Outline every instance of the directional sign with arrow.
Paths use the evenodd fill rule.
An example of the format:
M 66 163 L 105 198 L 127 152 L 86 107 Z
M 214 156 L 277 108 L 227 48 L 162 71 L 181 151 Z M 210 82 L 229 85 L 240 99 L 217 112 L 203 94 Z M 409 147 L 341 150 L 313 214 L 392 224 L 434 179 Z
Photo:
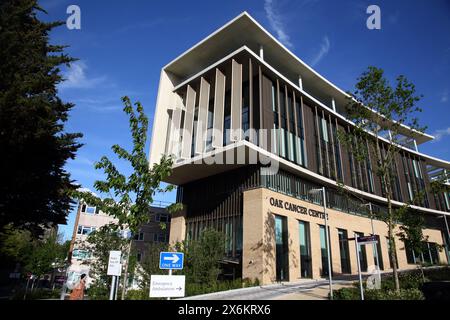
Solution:
M 162 269 L 171 269 L 175 270 L 176 269 L 183 269 L 183 267 L 184 253 L 176 252 L 161 252 L 160 255 L 160 263 L 159 268 Z

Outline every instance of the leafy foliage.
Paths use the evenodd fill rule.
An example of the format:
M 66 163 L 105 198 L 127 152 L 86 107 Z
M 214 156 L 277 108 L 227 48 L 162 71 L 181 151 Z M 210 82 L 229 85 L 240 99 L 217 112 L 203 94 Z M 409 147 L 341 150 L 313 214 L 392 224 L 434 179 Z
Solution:
M 171 173 L 173 161 L 171 157 L 162 156 L 160 161 L 149 168 L 149 161 L 145 150 L 147 141 L 148 119 L 141 104 L 137 102 L 133 105 L 128 97 L 124 96 L 122 100 L 124 106 L 123 111 L 128 115 L 133 145 L 131 153 L 118 145 L 113 145 L 112 150 L 119 158 L 127 161 L 133 169 L 132 173 L 127 177 L 119 171 L 109 158 L 104 156 L 95 165 L 95 169 L 102 169 L 106 176 L 106 180 L 94 182 L 95 189 L 103 195 L 108 195 L 104 198 L 97 197 L 94 193 L 77 191 L 73 193 L 74 197 L 98 208 L 105 213 L 118 219 L 118 224 L 109 227 L 131 230 L 132 235 L 136 233 L 141 225 L 147 222 L 149 218 L 150 208 L 156 193 L 170 192 L 174 189 L 173 185 L 161 186 L 161 182 L 165 180 Z M 124 250 L 125 270 L 122 298 L 125 298 L 125 293 L 132 242 L 129 238 L 125 252 Z M 181 204 L 173 204 L 168 208 L 169 212 L 174 212 L 182 208 Z
M 7 259 L 16 263 L 20 263 L 24 272 L 29 272 L 35 275 L 40 276 L 52 271 L 55 267 L 59 267 L 63 266 L 68 254 L 70 241 L 61 243 L 61 235 L 58 235 L 55 230 L 49 230 L 43 237 L 39 238 L 33 237 L 30 231 L 15 229 L 9 224 L 0 235 L 1 243 L 0 251 L 1 255 Z
M 170 175 L 173 162 L 171 158 L 163 155 L 160 162 L 149 168 L 149 162 L 145 151 L 148 127 L 148 119 L 140 102 L 135 103 L 136 112 L 129 98 L 125 96 L 122 100 L 124 104 L 124 112 L 129 116 L 129 120 L 133 144 L 133 149 L 130 153 L 119 145 L 113 145 L 112 150 L 119 158 L 128 161 L 134 171 L 127 177 L 119 171 L 109 158 L 104 156 L 95 165 L 95 169 L 103 169 L 107 179 L 103 181 L 95 181 L 94 186 L 97 191 L 108 196 L 102 199 L 89 192 L 74 192 L 75 196 L 92 205 L 97 207 L 104 212 L 118 219 L 118 226 L 129 228 L 134 234 L 142 224 L 147 222 L 151 204 L 156 193 L 162 193 L 174 190 L 174 185 L 161 186 L 161 182 Z
M 225 238 L 223 234 L 213 229 L 204 229 L 198 240 L 191 240 L 183 244 L 186 257 L 185 258 L 185 268 L 184 272 L 189 283 L 207 284 L 216 282 L 221 271 L 219 262 L 223 257 L 223 252 L 225 244 Z
M 57 85 L 63 81 L 60 71 L 60 65 L 68 65 L 75 60 L 63 52 L 65 46 L 49 44 L 49 33 L 56 27 L 61 26 L 63 22 L 42 22 L 37 17 L 37 12 L 45 12 L 37 6 L 37 0 L 21 0 L 17 1 L 1 1 L 0 6 L 0 148 L 2 154 L 0 161 L 0 228 L 12 223 L 14 227 L 26 228 L 36 234 L 41 234 L 48 224 L 61 224 L 66 222 L 66 217 L 73 203 L 70 194 L 77 186 L 71 181 L 69 173 L 64 170 L 67 159 L 74 159 L 76 151 L 82 146 L 76 140 L 83 136 L 79 133 L 65 133 L 64 126 L 73 104 L 64 102 L 57 96 Z
M 107 274 L 109 255 L 109 251 L 114 250 L 124 250 L 128 242 L 120 236 L 110 225 L 106 225 L 89 234 L 87 240 L 87 244 L 81 246 L 81 248 L 89 251 L 92 257 L 86 262 L 90 264 L 90 277 L 94 278 L 94 281 L 88 290 L 89 296 L 94 299 L 108 299 L 108 297 L 110 286 L 110 278 Z
M 420 203 L 424 194 L 419 194 L 402 208 L 393 208 L 392 202 L 394 185 L 396 176 L 395 167 L 395 157 L 399 150 L 399 144 L 405 125 L 418 132 L 423 132 L 426 127 L 420 127 L 417 114 L 423 111 L 416 105 L 422 97 L 415 94 L 415 86 L 402 75 L 396 77 L 396 84 L 392 87 L 386 78 L 382 69 L 371 66 L 358 78 L 355 91 L 351 93 L 346 110 L 348 119 L 352 120 L 355 125 L 351 133 L 338 131 L 338 138 L 341 143 L 347 146 L 357 162 L 364 161 L 373 153 L 376 166 L 376 174 L 381 181 L 383 195 L 387 200 L 387 212 L 381 212 L 376 218 L 383 220 L 388 225 L 388 232 L 389 244 L 391 249 L 390 258 L 393 263 L 393 273 L 396 285 L 396 290 L 399 290 L 399 284 L 396 265 L 396 248 L 394 238 L 394 231 L 399 220 L 403 220 L 404 226 L 400 233 L 404 240 L 409 241 L 415 245 L 421 236 L 422 221 L 409 214 L 409 204 L 414 203 Z M 379 139 L 386 131 L 390 134 L 384 137 L 389 143 L 385 144 Z

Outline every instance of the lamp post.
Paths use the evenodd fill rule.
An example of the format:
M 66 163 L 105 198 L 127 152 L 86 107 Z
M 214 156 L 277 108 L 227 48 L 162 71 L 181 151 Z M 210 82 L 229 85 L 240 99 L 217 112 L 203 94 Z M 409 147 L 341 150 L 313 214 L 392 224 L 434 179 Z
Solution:
M 325 233 L 327 248 L 328 272 L 329 276 L 329 287 L 330 297 L 333 301 L 333 296 L 332 275 L 331 265 L 330 246 L 329 233 L 328 224 L 328 220 L 326 210 L 326 198 L 325 187 L 320 188 L 316 189 L 312 189 L 308 192 L 311 194 L 315 194 L 320 192 L 322 193 L 323 205 L 324 212 L 325 228 Z

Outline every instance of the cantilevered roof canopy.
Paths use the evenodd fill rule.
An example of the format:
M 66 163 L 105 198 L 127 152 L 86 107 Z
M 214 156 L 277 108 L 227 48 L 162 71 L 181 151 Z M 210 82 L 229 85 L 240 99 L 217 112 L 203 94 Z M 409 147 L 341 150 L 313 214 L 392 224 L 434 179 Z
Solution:
M 312 95 L 320 101 L 329 106 L 331 105 L 331 98 L 334 98 L 337 106 L 343 108 L 347 103 L 348 95 L 342 90 L 323 77 L 295 55 L 267 31 L 245 11 L 238 16 L 185 52 L 164 67 L 164 70 L 177 76 L 180 82 L 190 77 L 244 45 L 258 55 L 261 45 L 263 49 L 264 60 L 294 83 L 298 83 L 299 76 L 301 76 L 304 90 Z M 415 138 L 418 144 L 431 140 L 433 136 L 412 130 L 406 126 L 402 126 L 402 134 Z

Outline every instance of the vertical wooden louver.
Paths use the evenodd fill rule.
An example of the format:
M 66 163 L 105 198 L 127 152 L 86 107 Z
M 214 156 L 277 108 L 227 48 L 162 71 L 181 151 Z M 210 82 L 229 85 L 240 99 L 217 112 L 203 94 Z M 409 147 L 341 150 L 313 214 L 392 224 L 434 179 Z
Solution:
M 231 120 L 230 122 L 231 134 L 230 141 L 238 141 L 242 139 L 241 131 L 242 127 L 242 65 L 238 63 L 233 59 L 232 62 L 231 100 Z
M 200 84 L 199 109 L 198 111 L 197 130 L 195 146 L 196 153 L 200 154 L 204 153 L 206 142 L 206 135 L 208 116 L 208 107 L 209 99 L 210 85 L 202 76 Z
M 186 112 L 184 122 L 183 138 L 182 145 L 182 149 L 181 158 L 185 159 L 189 159 L 191 156 L 192 139 L 194 119 L 194 112 L 196 96 L 196 93 L 190 85 L 187 86 L 186 107 Z
M 214 104 L 213 130 L 212 141 L 212 147 L 217 148 L 223 147 L 223 141 L 224 119 L 224 114 L 225 92 L 225 75 L 216 67 L 215 91 Z

